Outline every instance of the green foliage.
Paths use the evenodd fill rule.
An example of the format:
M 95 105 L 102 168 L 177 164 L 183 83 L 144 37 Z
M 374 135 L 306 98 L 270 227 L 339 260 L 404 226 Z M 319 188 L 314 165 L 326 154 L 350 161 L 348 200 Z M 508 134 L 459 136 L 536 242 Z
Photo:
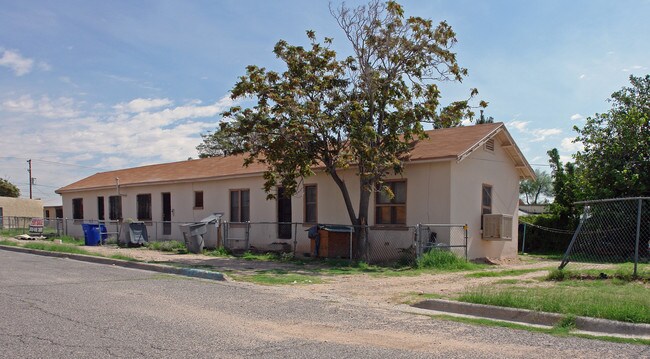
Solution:
M 20 195 L 20 190 L 13 184 L 7 180 L 5 179 L 0 178 L 0 197 L 9 197 L 18 198 Z
M 521 224 L 523 222 L 533 225 L 526 225 L 520 224 L 519 231 L 519 248 L 522 248 L 524 233 L 526 236 L 526 240 L 524 249 L 526 253 L 544 254 L 555 254 L 564 253 L 572 237 L 574 228 L 567 229 L 560 221 L 560 216 L 555 212 L 550 214 L 546 214 L 523 216 L 518 217 Z M 540 227 L 549 228 L 550 230 L 539 228 Z
M 470 278 L 497 277 L 510 276 L 517 276 L 526 274 L 534 272 L 549 270 L 551 268 L 529 268 L 527 269 L 522 269 L 500 270 L 494 270 L 478 272 L 466 274 L 465 277 Z
M 147 246 L 148 249 L 160 251 L 165 252 L 181 252 L 186 253 L 187 249 L 184 243 L 176 240 L 170 240 L 172 241 L 150 242 Z
M 87 251 L 75 245 L 63 244 L 58 244 L 38 242 L 28 242 L 23 245 L 24 248 L 43 250 L 53 252 L 59 252 L 76 254 L 91 255 L 100 256 L 100 255 Z
M 318 284 L 323 283 L 323 280 L 317 277 L 311 275 L 292 273 L 280 270 L 273 270 L 269 271 L 263 271 L 250 275 L 230 275 L 233 279 L 240 281 L 251 282 L 264 285 L 295 285 Z
M 535 179 L 530 179 L 522 180 L 520 184 L 520 194 L 523 194 L 525 199 L 526 204 L 540 204 L 540 195 L 549 196 L 553 196 L 553 181 L 550 175 L 547 173 L 538 169 L 535 169 Z
M 229 250 L 224 247 L 220 247 L 213 250 L 204 250 L 204 255 L 218 257 L 230 257 L 232 254 Z
M 582 142 L 584 149 L 576 154 L 576 162 L 580 169 L 581 184 L 585 187 L 585 199 L 595 199 L 640 196 L 650 196 L 650 74 L 643 77 L 630 76 L 631 87 L 625 87 L 611 95 L 612 108 L 606 113 L 587 118 L 585 125 L 581 128 L 573 127 L 578 133 L 576 140 Z
M 466 261 L 466 260 L 457 256 L 453 253 L 448 251 L 437 249 L 432 249 L 421 256 L 417 261 L 417 268 L 424 269 L 451 270 L 471 270 L 480 268 L 480 266 L 474 263 Z
M 455 33 L 445 21 L 435 25 L 432 21 L 418 17 L 405 17 L 403 8 L 395 2 L 373 2 L 357 8 L 342 7 L 330 10 L 352 46 L 351 56 L 341 57 L 331 47 L 334 39 L 325 38 L 319 43 L 313 31 L 307 31 L 309 46 L 294 46 L 281 39 L 275 46 L 274 53 L 284 64 L 284 72 L 271 71 L 254 65 L 249 65 L 232 90 L 232 99 L 255 98 L 253 107 L 233 106 L 223 114 L 226 119 L 215 132 L 204 135 L 202 144 L 197 147 L 201 157 L 241 154 L 246 164 L 261 163 L 269 168 L 264 174 L 264 188 L 269 198 L 274 198 L 274 189 L 281 185 L 288 196 L 296 192 L 301 179 L 313 175 L 312 166 L 322 166 L 341 190 L 351 222 L 356 225 L 367 222 L 370 196 L 378 187 L 382 187 L 385 175 L 402 173 L 405 160 L 417 139 L 426 138 L 422 123 L 430 123 L 435 127 L 459 126 L 462 120 L 474 116 L 468 101 L 478 92 L 473 89 L 468 98 L 440 108 L 441 95 L 437 83 L 441 81 L 461 81 L 467 74 L 467 70 L 459 66 L 452 48 L 456 42 Z M 354 167 L 360 180 L 360 192 L 358 212 L 354 209 L 349 191 L 338 171 Z
M 587 285 L 570 285 L 574 283 L 580 284 L 584 281 L 565 281 L 549 287 L 523 287 L 515 286 L 498 288 L 483 286 L 471 289 L 460 296 L 458 300 L 473 303 L 526 309 L 565 314 L 575 316 L 584 316 L 637 323 L 650 323 L 650 288 L 642 284 L 634 283 L 625 283 L 613 286 L 611 281 L 592 281 Z
M 63 235 L 65 236 L 53 237 L 47 239 L 50 241 L 61 240 L 63 243 L 72 244 L 80 246 L 84 245 L 85 243 L 83 239 L 77 239 L 71 236 L 69 236 Z
M 558 227 L 565 229 L 573 229 L 577 225 L 578 215 L 574 203 L 580 199 L 578 179 L 576 172 L 575 164 L 568 162 L 563 165 L 560 159 L 558 149 L 554 148 L 547 152 L 550 158 L 549 161 L 552 171 L 553 181 L 553 191 L 555 194 L 555 199 L 550 208 L 552 213 L 558 216 Z
M 568 270 L 560 269 L 554 269 L 547 274 L 546 280 L 553 281 L 562 281 L 570 277 L 570 273 Z
M 0 245 L 11 246 L 20 246 L 20 244 L 16 242 L 8 240 L 6 240 L 2 239 L 1 241 L 0 239 Z

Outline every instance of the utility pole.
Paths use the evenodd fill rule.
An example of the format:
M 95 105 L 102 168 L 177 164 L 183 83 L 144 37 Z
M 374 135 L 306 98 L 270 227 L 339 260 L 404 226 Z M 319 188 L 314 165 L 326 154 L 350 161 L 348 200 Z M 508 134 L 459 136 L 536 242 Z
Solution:
M 27 162 L 29 165 L 28 171 L 29 175 L 29 185 L 30 197 L 28 198 L 32 199 L 32 185 L 33 181 L 32 172 L 32 161 L 30 158 Z

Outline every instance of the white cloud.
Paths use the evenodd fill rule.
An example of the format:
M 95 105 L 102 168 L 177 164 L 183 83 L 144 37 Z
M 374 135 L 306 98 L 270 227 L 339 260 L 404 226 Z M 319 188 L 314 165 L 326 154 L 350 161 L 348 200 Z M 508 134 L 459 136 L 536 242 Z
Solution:
M 570 117 L 571 120 L 575 121 L 579 121 L 584 120 L 584 116 L 578 113 L 575 114 Z
M 533 137 L 527 141 L 532 142 L 539 142 L 543 141 L 548 137 L 556 135 L 562 133 L 561 129 L 554 128 L 544 129 L 529 129 L 530 121 L 522 121 L 517 120 L 507 123 L 508 127 L 516 128 L 520 133 L 522 133 Z
M 149 110 L 171 105 L 172 101 L 166 98 L 160 99 L 139 98 L 131 101 L 127 103 L 120 103 L 114 106 L 113 108 L 119 111 L 135 113 L 144 112 Z
M 508 126 L 516 129 L 520 132 L 526 132 L 527 130 L 527 126 L 529 123 L 529 121 L 524 121 L 514 120 L 516 121 L 512 121 L 507 124 Z
M 9 68 L 13 70 L 16 76 L 22 76 L 30 72 L 31 72 L 34 62 L 34 60 L 21 56 L 17 51 L 9 50 L 5 50 L 0 48 L 2 55 L 0 58 L 0 66 L 4 66 Z
M 28 115 L 34 115 L 54 119 L 77 117 L 80 113 L 77 109 L 77 105 L 73 99 L 64 97 L 61 97 L 57 99 L 51 99 L 47 96 L 44 96 L 37 100 L 35 100 L 29 95 L 25 95 L 16 99 L 12 99 L 4 101 L 0 108 L 6 111 Z
M 574 153 L 578 151 L 583 151 L 584 147 L 583 143 L 579 141 L 577 142 L 573 142 L 575 138 L 568 137 L 566 137 L 562 139 L 560 147 L 562 151 Z
M 557 135 L 562 133 L 561 129 L 554 128 L 550 128 L 548 129 L 535 129 L 531 131 L 529 133 L 535 137 L 529 141 L 531 142 L 540 142 L 551 136 Z
M 35 170 L 41 184 L 51 187 L 42 187 L 43 191 L 48 192 L 98 172 L 149 164 L 183 160 L 197 156 L 196 146 L 201 142 L 200 134 L 215 129 L 221 119 L 221 113 L 234 103 L 227 97 L 201 105 L 199 100 L 190 100 L 179 106 L 168 105 L 153 109 L 148 107 L 151 112 L 123 112 L 111 106 L 100 106 L 64 99 L 37 98 L 27 95 L 0 103 L 0 113 L 3 119 L 3 132 L 13 134 L 0 142 L 0 153 L 4 156 L 18 158 L 15 164 L 4 166 L 0 157 L 0 169 L 5 171 L 0 174 L 21 179 L 25 169 L 23 158 L 41 159 L 82 166 L 78 167 L 63 166 L 53 163 L 37 163 Z M 50 166 L 51 171 L 46 172 L 44 166 Z M 53 198 L 58 199 L 57 195 L 50 193 Z M 27 141 L 32 145 L 24 146 Z M 58 113 L 60 117 L 51 117 Z

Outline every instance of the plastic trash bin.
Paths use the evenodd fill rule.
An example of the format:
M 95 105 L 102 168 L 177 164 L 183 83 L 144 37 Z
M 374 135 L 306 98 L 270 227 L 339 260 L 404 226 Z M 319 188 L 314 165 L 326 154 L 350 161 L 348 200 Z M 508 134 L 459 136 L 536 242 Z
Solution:
M 105 225 L 84 223 L 82 227 L 84 234 L 84 244 L 87 246 L 96 246 L 105 243 L 108 236 L 106 233 L 107 231 Z
M 143 222 L 130 222 L 129 225 L 129 239 L 128 246 L 140 246 L 148 242 L 148 234 L 146 224 Z
M 203 249 L 204 245 L 204 240 L 203 235 L 207 233 L 207 222 L 199 222 L 195 223 L 185 224 L 179 226 L 183 235 L 185 244 L 189 252 L 194 253 L 201 253 Z

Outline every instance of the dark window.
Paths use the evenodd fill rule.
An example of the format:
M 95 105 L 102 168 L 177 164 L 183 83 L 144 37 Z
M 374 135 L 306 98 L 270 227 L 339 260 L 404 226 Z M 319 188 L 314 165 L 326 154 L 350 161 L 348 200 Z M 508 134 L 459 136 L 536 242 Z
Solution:
M 204 206 L 203 201 L 203 191 L 195 191 L 194 194 L 194 208 L 197 209 L 203 209 Z
M 484 184 L 483 183 L 482 189 L 482 193 L 481 216 L 481 229 L 483 229 L 483 215 L 486 214 L 491 214 L 492 212 L 492 186 Z
M 104 220 L 105 218 L 104 197 L 102 196 L 98 197 L 97 198 L 97 204 L 98 216 L 98 220 Z
M 73 219 L 82 219 L 84 218 L 83 213 L 83 199 L 81 198 L 76 198 L 72 200 L 73 208 Z
M 110 196 L 109 199 L 109 219 L 112 220 L 121 220 L 122 218 L 122 205 L 121 196 Z
M 406 224 L 406 181 L 393 181 L 385 183 L 393 194 L 392 199 L 387 191 L 378 191 L 376 195 L 376 203 L 375 220 L 376 224 L 401 225 Z
M 305 204 L 304 202 L 305 208 L 305 212 L 304 223 L 317 223 L 317 185 L 305 185 L 304 189 L 305 193 Z
M 57 208 L 55 209 L 56 217 L 57 218 L 63 218 L 63 209 L 61 208 Z
M 137 200 L 137 214 L 138 220 L 152 220 L 151 201 L 151 194 L 138 194 L 136 198 Z
M 230 195 L 230 222 L 246 222 L 250 220 L 250 194 L 249 190 L 231 190 Z
M 45 212 L 45 216 L 46 218 L 50 218 L 50 210 L 46 210 Z

